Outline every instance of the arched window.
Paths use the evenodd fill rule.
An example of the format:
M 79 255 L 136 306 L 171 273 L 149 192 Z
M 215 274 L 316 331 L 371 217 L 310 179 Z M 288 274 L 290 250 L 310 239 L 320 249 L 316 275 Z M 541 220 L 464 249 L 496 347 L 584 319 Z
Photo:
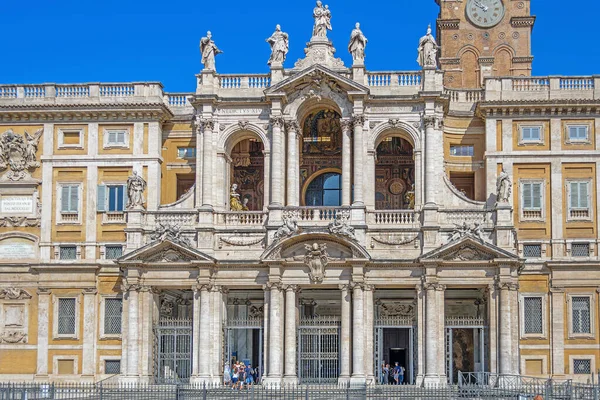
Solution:
M 337 173 L 326 173 L 318 176 L 310 183 L 307 189 L 305 199 L 306 206 L 340 206 L 342 201 L 342 189 L 341 174 Z

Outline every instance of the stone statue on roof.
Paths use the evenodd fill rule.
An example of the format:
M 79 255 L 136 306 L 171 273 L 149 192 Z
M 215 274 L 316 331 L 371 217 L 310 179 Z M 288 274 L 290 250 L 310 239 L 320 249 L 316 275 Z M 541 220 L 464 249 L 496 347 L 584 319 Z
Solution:
M 275 31 L 266 41 L 270 44 L 271 48 L 271 55 L 267 65 L 279 64 L 282 65 L 286 58 L 287 54 L 289 50 L 289 37 L 287 33 L 281 31 L 280 25 L 278 24 Z
M 352 32 L 349 44 L 348 49 L 352 56 L 354 61 L 363 61 L 365 57 L 365 48 L 368 40 L 363 33 L 360 28 L 360 23 L 356 23 L 355 28 Z
M 432 34 L 431 25 L 429 25 L 427 30 L 427 34 L 420 39 L 419 43 L 418 52 L 418 56 L 417 61 L 421 67 L 426 68 L 437 68 L 437 54 L 439 47 L 435 39 Z
M 212 39 L 212 35 L 210 31 L 208 31 L 207 36 L 202 38 L 200 42 L 200 50 L 202 58 L 201 61 L 204 65 L 204 70 L 215 70 L 215 56 L 219 54 L 223 53 L 216 45 Z

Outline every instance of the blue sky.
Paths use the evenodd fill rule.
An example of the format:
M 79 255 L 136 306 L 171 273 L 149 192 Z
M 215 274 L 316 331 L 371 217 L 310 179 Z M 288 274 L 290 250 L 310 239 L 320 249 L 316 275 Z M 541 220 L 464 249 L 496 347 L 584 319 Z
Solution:
M 264 2 L 236 0 L 157 1 L 109 0 L 100 1 L 80 0 L 0 0 L 2 20 L 0 83 L 162 81 L 167 91 L 194 91 L 195 76 L 200 70 L 199 39 L 211 29 L 215 42 L 225 52 L 217 57 L 217 70 L 221 73 L 266 73 L 270 51 L 265 39 L 271 35 L 278 22 L 290 36 L 290 50 L 285 66 L 292 67 L 295 60 L 303 56 L 303 50 L 311 35 L 313 0 L 293 0 L 274 2 Z M 338 51 L 337 55 L 350 65 L 347 42 L 355 22 L 360 22 L 368 40 L 366 64 L 368 70 L 416 70 L 416 44 L 430 22 L 434 28 L 439 9 L 434 0 L 394 0 L 382 1 L 324 0 L 331 8 L 333 31 L 329 35 Z M 532 0 L 532 13 L 538 17 L 533 34 L 534 75 L 576 75 L 600 73 L 600 55 L 595 44 L 597 17 L 600 12 L 600 1 L 591 0 L 570 3 L 557 0 Z

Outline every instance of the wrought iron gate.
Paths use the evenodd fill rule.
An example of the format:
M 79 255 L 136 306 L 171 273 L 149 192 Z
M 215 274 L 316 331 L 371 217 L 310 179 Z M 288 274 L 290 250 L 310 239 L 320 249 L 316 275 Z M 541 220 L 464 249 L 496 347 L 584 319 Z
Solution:
M 336 383 L 339 376 L 339 340 L 340 322 L 338 317 L 318 317 L 317 318 L 301 319 L 298 331 L 298 374 L 300 383 Z
M 162 317 L 154 328 L 155 349 L 154 356 L 154 370 L 155 382 L 160 384 L 169 383 L 185 383 L 189 382 L 192 366 L 192 319 L 162 319 Z

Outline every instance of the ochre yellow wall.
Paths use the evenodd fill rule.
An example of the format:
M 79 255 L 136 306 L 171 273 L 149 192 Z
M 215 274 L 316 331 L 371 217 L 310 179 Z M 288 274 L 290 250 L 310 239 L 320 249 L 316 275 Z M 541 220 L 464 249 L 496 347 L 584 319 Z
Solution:
M 550 139 L 550 122 L 547 120 L 532 121 L 530 120 L 513 120 L 513 151 L 533 151 L 550 150 L 551 146 Z M 519 144 L 520 134 L 520 125 L 530 126 L 533 125 L 540 125 L 543 127 L 542 132 L 544 140 L 542 144 Z
M 133 124 L 118 125 L 102 124 L 99 125 L 98 138 L 98 154 L 133 154 L 133 128 L 134 130 Z M 127 129 L 129 134 L 129 148 L 122 148 L 118 147 L 112 148 L 104 148 L 104 139 L 105 129 Z
M 86 196 L 87 190 L 87 168 L 55 168 L 52 175 L 53 177 L 52 216 L 52 241 L 57 242 L 81 242 L 85 240 L 85 235 L 86 223 L 85 219 L 87 202 Z M 81 206 L 80 213 L 80 224 L 57 224 L 56 216 L 57 217 L 58 188 L 60 183 L 79 183 L 83 186 L 80 195 L 80 202 Z
M 562 164 L 563 186 L 563 201 L 562 212 L 564 217 L 563 232 L 565 238 L 596 238 L 597 225 L 596 204 L 598 191 L 596 181 L 596 165 L 593 163 L 587 163 L 585 164 Z M 567 188 L 568 181 L 573 179 L 591 180 L 590 189 L 590 204 L 592 219 L 591 221 L 568 221 L 568 214 L 569 200 Z
M 195 165 L 196 159 L 192 158 L 188 159 L 184 159 L 178 158 L 178 147 L 196 147 L 196 140 L 189 123 L 186 124 L 170 124 L 164 127 L 163 134 L 162 156 L 164 160 L 162 167 L 162 180 L 161 203 L 164 204 L 174 203 L 177 199 L 177 179 L 178 175 L 195 175 Z
M 551 205 L 550 168 L 550 164 L 514 164 L 513 169 L 513 204 L 515 205 L 514 212 L 514 223 L 519 235 L 519 239 L 548 239 L 551 235 Z M 544 196 L 545 203 L 544 212 L 544 222 L 528 221 L 521 221 L 520 198 L 520 179 L 533 179 L 544 180 L 545 193 Z
M 563 150 L 591 150 L 595 149 L 595 124 L 593 119 L 585 120 L 573 120 L 563 119 L 561 126 L 561 142 Z M 567 125 L 589 125 L 589 143 L 584 143 L 580 144 L 574 143 L 566 143 L 568 138 Z
M 59 155 L 80 155 L 87 154 L 88 150 L 88 125 L 58 125 L 58 124 L 54 126 L 54 154 Z M 82 145 L 81 148 L 59 148 L 59 131 L 62 129 L 82 129 L 83 131 Z

